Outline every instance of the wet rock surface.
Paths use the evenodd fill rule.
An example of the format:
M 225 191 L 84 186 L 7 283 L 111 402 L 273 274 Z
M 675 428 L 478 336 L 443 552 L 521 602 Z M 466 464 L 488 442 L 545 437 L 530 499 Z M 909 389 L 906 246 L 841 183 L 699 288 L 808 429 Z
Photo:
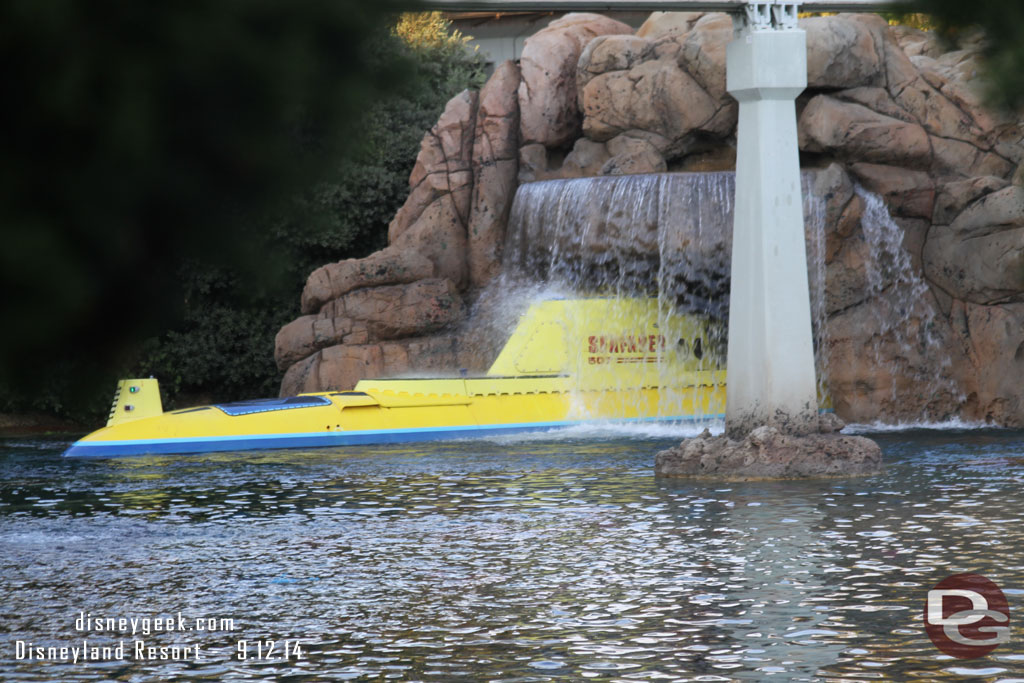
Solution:
M 655 460 L 655 471 L 658 476 L 684 478 L 702 478 L 740 481 L 745 480 L 859 476 L 872 475 L 882 470 L 881 450 L 875 442 L 864 437 L 840 434 L 844 423 L 832 414 L 821 415 L 819 432 L 793 434 L 773 426 L 759 426 L 742 438 L 734 439 L 724 435 L 712 436 L 707 429 L 698 437 L 684 441 L 678 447 L 659 452 Z
M 842 15 L 801 19 L 808 45 L 808 88 L 796 103 L 804 165 L 819 172 L 812 189 L 824 204 L 824 346 L 827 386 L 837 412 L 850 421 L 944 419 L 954 416 L 1024 427 L 1024 383 L 1015 381 L 1024 358 L 1024 328 L 1017 324 L 1024 288 L 1024 119 L 987 111 L 981 97 L 980 40 L 967 38 L 953 50 L 925 32 L 889 25 L 877 15 Z M 329 390 L 406 364 L 415 371 L 455 357 L 465 367 L 485 369 L 490 359 L 478 354 L 468 367 L 463 360 L 474 325 L 421 317 L 393 330 L 403 350 L 389 366 L 365 323 L 321 320 L 324 307 L 357 291 L 441 278 L 450 281 L 469 309 L 509 263 L 511 208 L 519 187 L 535 181 L 735 168 L 737 103 L 726 93 L 725 52 L 734 32 L 727 14 L 657 12 L 635 33 L 623 24 L 595 15 L 568 14 L 530 38 L 520 64 L 501 64 L 481 92 L 456 94 L 424 140 L 409 180 L 410 195 L 389 226 L 389 246 L 366 258 L 325 265 L 310 275 L 302 300 L 303 317 L 283 330 L 277 356 L 287 375 L 281 391 Z M 554 230 L 528 235 L 533 247 L 574 256 L 597 275 L 625 283 L 645 274 L 664 272 L 670 298 L 711 303 L 718 315 L 725 310 L 728 235 L 716 236 L 706 229 L 696 242 L 648 229 L 641 208 L 619 203 L 618 215 L 565 234 Z M 346 372 L 311 372 L 327 359 Z M 878 206 L 857 185 L 882 198 Z M 421 340 L 438 339 L 443 353 Z

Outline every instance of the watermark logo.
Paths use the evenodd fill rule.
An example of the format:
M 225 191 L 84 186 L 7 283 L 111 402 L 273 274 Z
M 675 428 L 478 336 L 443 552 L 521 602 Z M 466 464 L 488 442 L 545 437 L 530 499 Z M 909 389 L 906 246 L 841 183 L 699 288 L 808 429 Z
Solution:
M 944 653 L 960 659 L 971 659 L 985 656 L 1002 644 L 1009 641 L 1010 632 L 1008 603 L 1001 589 L 993 582 L 978 574 L 953 574 L 940 582 L 928 591 L 924 614 L 926 631 L 936 647 Z

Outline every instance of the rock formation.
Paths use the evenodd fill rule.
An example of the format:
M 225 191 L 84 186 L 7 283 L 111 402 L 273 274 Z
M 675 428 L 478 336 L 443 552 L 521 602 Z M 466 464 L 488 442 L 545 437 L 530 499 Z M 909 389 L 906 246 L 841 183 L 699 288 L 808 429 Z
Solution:
M 804 168 L 817 168 L 813 185 L 824 204 L 828 382 L 837 413 L 849 421 L 940 419 L 951 416 L 1024 426 L 1024 244 L 1024 119 L 987 112 L 975 90 L 978 44 L 946 53 L 928 33 L 888 25 L 874 15 L 841 15 L 800 20 L 807 33 L 809 87 L 796 103 Z M 671 171 L 730 169 L 734 163 L 736 104 L 725 91 L 725 46 L 732 37 L 731 19 L 723 14 L 655 13 L 639 31 L 597 15 L 567 15 L 528 40 L 519 65 L 504 63 L 479 93 L 463 92 L 451 100 L 435 127 L 425 135 L 410 181 L 410 195 L 389 226 L 389 247 L 367 258 L 326 265 L 311 274 L 302 298 L 303 317 L 280 330 L 276 360 L 287 371 L 281 393 L 349 388 L 363 376 L 447 367 L 483 369 L 488 359 L 469 349 L 459 328 L 481 290 L 500 270 L 509 210 L 518 184 L 545 179 Z
M 678 447 L 659 452 L 654 460 L 657 475 L 669 477 L 704 478 L 720 480 L 745 480 L 820 477 L 840 477 L 875 474 L 881 467 L 881 450 L 876 443 L 864 437 L 839 434 L 845 423 L 831 414 L 823 414 L 820 419 L 821 424 L 814 433 L 792 434 L 771 426 L 757 427 L 740 440 L 733 440 L 725 435 L 712 436 L 707 429 L 698 437 L 684 441 Z

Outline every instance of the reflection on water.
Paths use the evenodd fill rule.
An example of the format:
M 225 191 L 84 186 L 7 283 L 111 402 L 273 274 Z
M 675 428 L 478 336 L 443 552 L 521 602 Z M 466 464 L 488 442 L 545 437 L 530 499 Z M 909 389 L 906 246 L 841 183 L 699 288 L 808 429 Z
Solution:
M 887 459 L 884 475 L 847 481 L 699 484 L 654 479 L 652 454 L 678 440 L 678 434 L 602 431 L 596 436 L 576 431 L 556 437 L 255 454 L 64 461 L 58 456 L 65 443 L 0 441 L 0 576 L 0 678 L 23 681 L 69 680 L 370 679 L 543 681 L 548 680 L 833 680 L 951 679 L 969 675 L 994 680 L 1024 677 L 1019 636 L 986 660 L 959 661 L 940 655 L 924 633 L 921 617 L 925 591 L 951 572 L 981 572 L 1002 586 L 1014 611 L 1024 603 L 1024 434 L 1004 431 L 909 431 L 878 435 Z M 42 647 L 79 645 L 84 635 L 97 644 L 144 639 L 147 645 L 200 645 L 203 661 L 126 661 L 66 663 L 16 660 L 16 640 Z M 204 616 L 235 619 L 234 630 L 110 635 L 75 630 L 80 612 L 105 617 Z M 265 661 L 237 659 L 239 640 L 256 641 L 300 642 L 303 656 Z

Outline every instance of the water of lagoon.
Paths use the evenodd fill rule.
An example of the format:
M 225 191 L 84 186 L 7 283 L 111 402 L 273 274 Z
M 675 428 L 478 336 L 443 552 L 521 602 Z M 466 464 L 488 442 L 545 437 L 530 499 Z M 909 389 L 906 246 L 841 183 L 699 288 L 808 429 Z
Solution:
M 605 680 L 778 680 L 1009 679 L 1024 677 L 1024 650 L 1019 635 L 984 660 L 956 660 L 939 654 L 922 630 L 925 591 L 950 573 L 980 572 L 1003 586 L 1013 611 L 1024 604 L 1024 433 L 981 430 L 910 431 L 875 434 L 885 452 L 886 472 L 866 479 L 717 484 L 659 480 L 652 475 L 654 452 L 678 441 L 679 433 L 610 431 L 515 439 L 331 450 L 75 461 L 60 458 L 65 442 L 0 440 L 0 677 L 4 680 L 445 680 L 492 681 Z M 100 618 L 210 617 L 234 619 L 234 630 L 117 635 L 127 643 L 126 661 L 58 663 L 16 659 L 16 640 L 40 647 L 115 643 L 109 635 L 75 630 L 81 612 Z M 200 645 L 203 661 L 135 661 L 134 640 L 157 646 Z M 286 642 L 300 642 L 301 657 L 257 661 L 256 643 L 273 640 L 277 656 Z M 239 640 L 248 641 L 248 660 L 237 659 Z

